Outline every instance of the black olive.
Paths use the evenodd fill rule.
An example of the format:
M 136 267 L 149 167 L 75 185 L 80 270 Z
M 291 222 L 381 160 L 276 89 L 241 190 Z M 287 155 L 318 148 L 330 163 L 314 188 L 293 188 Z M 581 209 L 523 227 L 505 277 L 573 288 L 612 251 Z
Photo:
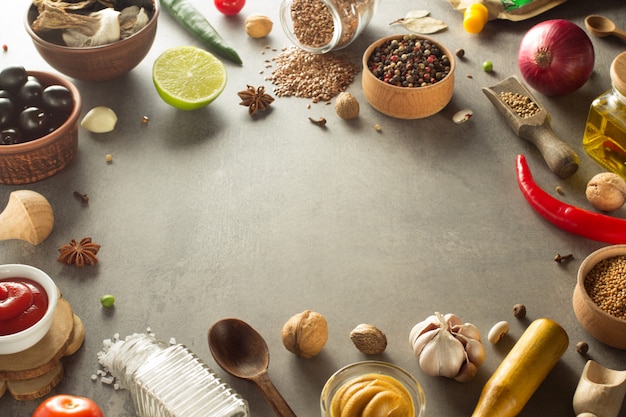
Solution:
M 41 84 L 37 79 L 32 78 L 29 79 L 20 87 L 18 96 L 21 105 L 25 107 L 38 106 L 40 105 L 42 100 L 43 88 Z
M 72 111 L 74 102 L 71 92 L 66 87 L 59 85 L 54 85 L 44 88 L 42 96 L 43 106 L 48 112 L 52 112 L 56 114 L 69 115 Z
M 13 100 L 13 94 L 7 90 L 1 89 L 0 89 L 0 98 L 7 98 L 11 100 Z
M 0 127 L 6 126 L 14 120 L 15 114 L 15 107 L 12 101 L 8 98 L 0 98 Z
M 4 128 L 0 133 L 0 145 L 7 145 L 16 144 L 24 142 L 24 138 L 19 130 L 14 128 Z
M 38 138 L 46 131 L 48 118 L 47 114 L 41 109 L 37 107 L 28 107 L 21 112 L 19 116 L 18 123 L 20 129 L 24 135 L 28 140 Z
M 52 132 L 64 124 L 67 120 L 67 115 L 58 113 L 48 113 L 47 118 L 47 125 L 44 134 L 47 134 Z
M 0 71 L 0 88 L 5 89 L 11 91 L 16 91 L 26 82 L 27 78 L 27 74 L 25 68 L 21 66 L 11 66 L 7 67 Z

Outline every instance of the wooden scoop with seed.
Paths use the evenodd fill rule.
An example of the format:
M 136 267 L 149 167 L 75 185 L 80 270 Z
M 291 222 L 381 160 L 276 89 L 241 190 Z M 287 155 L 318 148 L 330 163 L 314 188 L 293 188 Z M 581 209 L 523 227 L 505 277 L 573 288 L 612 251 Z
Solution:
M 509 125 L 518 136 L 534 144 L 539 150 L 551 171 L 563 179 L 573 175 L 579 168 L 579 157 L 572 148 L 555 134 L 550 125 L 550 115 L 542 105 L 535 99 L 524 85 L 513 75 L 490 87 L 481 88 L 483 92 L 505 119 Z M 522 97 L 528 99 L 525 107 L 514 103 L 509 105 L 507 97 Z

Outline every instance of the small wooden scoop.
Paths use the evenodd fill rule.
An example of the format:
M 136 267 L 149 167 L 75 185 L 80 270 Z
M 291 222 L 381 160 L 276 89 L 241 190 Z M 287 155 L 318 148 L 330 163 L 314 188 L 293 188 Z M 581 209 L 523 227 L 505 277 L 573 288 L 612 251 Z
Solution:
M 492 103 L 500 112 L 514 132 L 521 138 L 531 142 L 538 148 L 551 171 L 563 179 L 573 175 L 579 168 L 579 158 L 572 148 L 555 135 L 550 125 L 550 115 L 540 103 L 535 99 L 524 85 L 514 76 L 510 76 L 493 86 L 481 89 Z M 522 117 L 500 97 L 500 93 L 508 93 L 516 93 L 529 98 L 537 105 L 539 111 L 530 117 Z
M 54 224 L 54 218 L 52 209 L 47 199 L 42 195 L 33 191 L 27 190 L 20 190 L 11 192 L 8 203 L 4 210 L 0 214 L 0 240 L 19 239 L 37 245 L 47 238 L 51 232 Z
M 583 370 L 576 390 L 573 399 L 573 407 L 577 416 L 582 417 L 618 417 L 626 392 L 626 370 L 622 371 L 613 370 L 605 367 L 590 359 L 586 364 Z

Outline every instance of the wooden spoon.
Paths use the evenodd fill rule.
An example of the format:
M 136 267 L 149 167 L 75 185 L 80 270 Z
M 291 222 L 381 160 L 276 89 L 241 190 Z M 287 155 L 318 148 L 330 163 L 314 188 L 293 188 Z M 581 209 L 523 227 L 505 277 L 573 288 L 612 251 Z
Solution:
M 586 17 L 585 21 L 585 25 L 589 32 L 594 35 L 598 37 L 604 37 L 609 35 L 613 35 L 622 39 L 626 41 L 626 31 L 621 30 L 616 28 L 615 23 L 608 18 L 603 16 L 597 15 L 591 15 Z
M 211 353 L 220 367 L 233 376 L 254 382 L 263 394 L 265 398 L 277 416 L 282 417 L 297 417 L 293 411 L 272 383 L 267 372 L 269 365 L 269 350 L 265 341 L 258 332 L 242 320 L 232 318 L 230 319 L 223 319 L 213 324 L 208 333 L 208 341 Z
M 5 209 L 0 215 L 0 240 L 19 239 L 37 245 L 47 238 L 51 232 L 54 224 L 54 218 L 52 209 L 47 199 L 42 195 L 33 191 L 27 190 L 19 190 L 12 192 L 9 196 L 9 201 Z

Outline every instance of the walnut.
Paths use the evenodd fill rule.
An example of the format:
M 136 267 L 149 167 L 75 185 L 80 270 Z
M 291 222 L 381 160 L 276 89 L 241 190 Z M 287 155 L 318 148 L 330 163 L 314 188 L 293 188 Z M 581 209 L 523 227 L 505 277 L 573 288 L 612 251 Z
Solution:
M 387 339 L 385 334 L 381 330 L 374 326 L 369 324 L 360 324 L 351 331 L 350 338 L 358 350 L 359 350 L 363 353 L 370 355 L 374 355 L 382 353 L 386 349 L 387 343 Z
M 588 183 L 586 190 L 586 196 L 588 201 L 598 210 L 610 212 L 621 208 L 624 204 L 626 197 L 626 182 L 617 174 L 606 172 L 595 175 Z
M 353 95 L 348 92 L 341 92 L 338 96 L 335 103 L 335 110 L 338 116 L 343 119 L 347 120 L 356 119 L 359 115 L 360 108 L 359 103 Z
M 271 31 L 273 27 L 273 23 L 271 19 L 264 15 L 258 14 L 254 14 L 249 16 L 245 20 L 245 30 L 248 35 L 253 38 L 262 38 L 268 35 Z
M 299 356 L 307 359 L 317 355 L 325 345 L 328 339 L 328 326 L 325 317 L 318 313 L 310 310 L 306 310 L 301 313 L 292 316 L 284 325 L 282 329 L 282 340 L 284 345 L 287 350 Z

